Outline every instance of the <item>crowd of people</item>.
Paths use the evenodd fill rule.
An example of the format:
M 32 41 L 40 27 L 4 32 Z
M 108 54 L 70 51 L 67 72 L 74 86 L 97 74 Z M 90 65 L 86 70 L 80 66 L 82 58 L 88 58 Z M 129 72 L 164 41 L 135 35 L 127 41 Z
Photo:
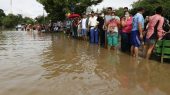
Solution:
M 52 32 L 50 31 L 56 32 L 63 31 L 63 23 L 60 21 L 56 21 L 58 22 L 52 22 L 54 23 L 51 22 L 46 24 L 42 24 L 36 23 L 38 24 L 25 24 L 21 25 L 22 30 L 21 28 L 21 30 L 27 31 L 31 31 L 35 30 L 39 32 Z M 16 30 L 18 30 L 17 27 Z
M 155 9 L 155 13 L 151 16 L 146 16 L 145 20 L 143 15 L 146 9 L 142 8 L 143 7 L 138 8 L 137 12 L 133 17 L 129 12 L 127 7 L 124 8 L 124 15 L 121 17 L 117 16 L 115 11 L 110 7 L 107 8 L 107 13 L 94 13 L 92 10 L 91 14 L 85 15 L 87 14 L 82 14 L 82 16 L 66 20 L 65 27 L 66 27 L 65 32 L 67 36 L 71 36 L 76 39 L 88 40 L 91 44 L 96 44 L 101 46 L 110 50 L 117 50 L 119 45 L 120 46 L 122 47 L 120 49 L 124 52 L 128 52 L 134 57 L 138 57 L 139 53 L 139 47 L 144 46 L 143 51 L 145 52 L 144 57 L 147 59 L 149 59 L 157 41 L 158 40 L 162 40 L 168 33 L 169 29 L 164 30 L 164 26 L 165 22 L 168 23 L 168 27 L 169 26 L 169 22 L 162 16 L 163 8 L 160 6 Z M 170 39 L 170 37 L 166 37 L 166 39 Z

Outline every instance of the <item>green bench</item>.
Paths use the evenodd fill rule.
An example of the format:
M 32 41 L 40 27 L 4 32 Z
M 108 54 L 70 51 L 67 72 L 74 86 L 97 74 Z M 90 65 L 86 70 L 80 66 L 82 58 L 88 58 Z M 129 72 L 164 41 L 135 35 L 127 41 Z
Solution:
M 163 59 L 166 58 L 170 58 L 170 40 L 161 40 L 157 42 L 156 45 L 156 51 L 155 51 L 158 56 L 161 56 L 161 63 L 163 63 Z

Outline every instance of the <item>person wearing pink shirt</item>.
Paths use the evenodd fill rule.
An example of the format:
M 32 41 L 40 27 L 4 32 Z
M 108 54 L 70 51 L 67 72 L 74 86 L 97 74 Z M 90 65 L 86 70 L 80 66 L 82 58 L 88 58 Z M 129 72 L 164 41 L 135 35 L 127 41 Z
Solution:
M 125 15 L 121 20 L 121 24 L 122 28 L 121 37 L 121 49 L 123 52 L 130 51 L 130 34 L 132 30 L 132 25 L 133 17 L 131 16 L 130 15 L 128 11 L 124 13 L 126 14 Z
M 155 47 L 155 46 L 157 40 L 161 40 L 163 36 L 164 32 L 163 27 L 164 19 L 165 18 L 161 16 L 163 9 L 162 7 L 158 7 L 157 9 L 156 7 L 156 14 L 150 17 L 149 18 L 148 28 L 146 36 L 146 44 L 147 48 L 146 59 L 149 59 L 154 47 Z

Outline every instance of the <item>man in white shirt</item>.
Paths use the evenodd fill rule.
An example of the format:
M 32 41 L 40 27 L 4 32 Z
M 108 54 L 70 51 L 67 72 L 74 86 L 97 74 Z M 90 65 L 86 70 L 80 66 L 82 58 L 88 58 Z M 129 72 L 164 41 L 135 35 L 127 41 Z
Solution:
M 89 19 L 89 23 L 88 24 L 90 28 L 90 43 L 94 43 L 98 44 L 99 36 L 98 38 L 99 34 L 98 36 L 99 33 L 97 27 L 98 23 L 97 18 L 92 10 L 91 15 L 92 15 Z
M 82 29 L 81 34 L 83 38 L 83 40 L 86 40 L 87 38 L 87 19 L 85 14 L 83 14 L 83 17 L 81 21 L 81 27 Z

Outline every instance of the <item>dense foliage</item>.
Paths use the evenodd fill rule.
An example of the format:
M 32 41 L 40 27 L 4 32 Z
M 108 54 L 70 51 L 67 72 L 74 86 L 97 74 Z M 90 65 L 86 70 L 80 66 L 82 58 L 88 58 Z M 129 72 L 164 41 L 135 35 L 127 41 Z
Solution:
M 20 14 L 16 15 L 12 14 L 5 15 L 4 11 L 1 9 L 0 10 L 0 27 L 3 26 L 6 28 L 13 28 L 18 24 L 33 24 L 34 22 L 34 20 L 33 19 L 28 17 L 24 17 Z
M 170 0 L 140 0 L 132 4 L 133 9 L 132 12 L 134 13 L 135 12 L 135 8 L 139 7 L 143 7 L 147 10 L 146 11 L 144 15 L 146 16 L 149 15 L 153 15 L 155 12 L 156 7 L 161 6 L 163 7 L 164 11 L 163 12 L 163 16 L 169 19 L 170 19 L 170 7 L 169 9 L 170 4 Z
M 65 18 L 65 14 L 68 13 L 74 12 L 77 13 L 81 13 L 85 12 L 85 11 L 88 6 L 95 5 L 103 1 L 101 0 L 36 0 L 39 2 L 43 5 L 44 5 L 44 8 L 49 15 L 48 15 L 51 20 L 53 21 L 60 20 L 64 20 Z
M 88 6 L 95 5 L 103 1 L 104 0 L 36 0 L 39 2 L 44 6 L 44 8 L 48 14 L 48 16 L 46 17 L 42 16 L 38 16 L 35 20 L 31 18 L 27 17 L 22 17 L 22 15 L 15 15 L 11 14 L 5 15 L 4 11 L 1 8 L 0 11 L 0 27 L 3 26 L 4 26 L 7 28 L 12 28 L 16 26 L 18 24 L 30 24 L 39 23 L 43 24 L 49 22 L 50 20 L 55 21 L 60 20 L 64 20 L 66 16 L 65 17 L 66 13 L 71 13 L 73 12 L 81 14 L 85 12 Z M 169 9 L 170 4 L 170 0 L 138 0 L 138 1 L 133 3 L 132 5 L 132 9 L 130 10 L 132 14 L 135 14 L 136 12 L 136 8 L 140 7 L 144 7 L 146 10 L 144 16 L 153 15 L 155 11 L 155 8 L 159 6 L 162 6 L 164 10 L 163 15 L 165 17 L 169 19 L 170 19 L 170 7 Z M 123 16 L 124 12 L 122 7 L 118 9 L 116 9 L 116 14 L 119 16 Z M 103 12 L 107 11 L 105 10 L 107 9 L 103 9 Z
M 3 10 L 1 8 L 0 11 L 0 26 L 4 25 L 2 23 L 2 21 L 5 16 L 5 14 Z
M 3 18 L 2 22 L 5 27 L 7 28 L 11 28 L 15 26 L 16 24 L 17 26 L 18 21 L 17 23 L 18 19 L 17 21 L 18 17 L 12 14 L 11 14 L 7 15 L 7 16 Z

